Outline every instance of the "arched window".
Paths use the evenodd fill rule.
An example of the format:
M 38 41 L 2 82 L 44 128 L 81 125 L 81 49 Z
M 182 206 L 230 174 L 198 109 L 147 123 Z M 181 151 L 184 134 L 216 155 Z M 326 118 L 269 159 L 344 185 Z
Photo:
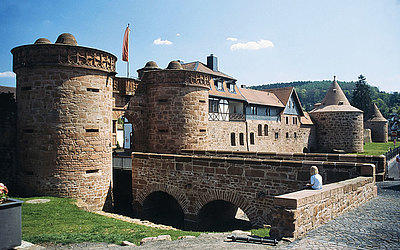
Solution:
M 262 126 L 260 123 L 258 126 L 258 136 L 262 136 Z
M 244 145 L 244 134 L 242 133 L 239 134 L 239 139 L 240 145 Z
M 236 146 L 235 135 L 235 133 L 231 133 L 231 146 Z
M 289 117 L 286 117 L 286 124 L 289 124 Z
M 268 126 L 266 123 L 264 126 L 264 136 L 268 136 Z
M 250 144 L 253 145 L 255 144 L 254 135 L 254 133 L 250 133 Z
M 294 138 L 297 138 L 297 134 L 298 133 L 294 132 Z
M 289 138 L 289 134 L 290 133 L 286 132 L 286 138 Z

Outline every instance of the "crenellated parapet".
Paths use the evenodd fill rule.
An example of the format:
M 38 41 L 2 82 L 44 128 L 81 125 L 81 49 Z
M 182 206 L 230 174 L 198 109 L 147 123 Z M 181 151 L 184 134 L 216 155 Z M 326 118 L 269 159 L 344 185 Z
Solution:
M 64 44 L 52 44 L 34 43 L 36 44 L 22 46 L 14 48 L 11 52 L 14 55 L 13 60 L 13 65 L 14 71 L 24 67 L 47 66 L 64 66 L 98 70 L 110 73 L 114 73 L 117 59 L 115 56 L 107 52 L 91 48 L 79 46 L 75 46 Z

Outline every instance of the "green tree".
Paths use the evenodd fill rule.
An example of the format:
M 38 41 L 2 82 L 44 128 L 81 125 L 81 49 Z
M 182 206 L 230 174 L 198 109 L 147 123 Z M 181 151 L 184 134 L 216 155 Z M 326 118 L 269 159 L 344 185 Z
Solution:
M 365 77 L 363 75 L 359 75 L 357 83 L 356 81 L 356 86 L 353 93 L 352 100 L 352 105 L 360 109 L 366 113 L 367 113 L 372 102 L 371 95 L 371 91 L 370 87 L 367 82 Z

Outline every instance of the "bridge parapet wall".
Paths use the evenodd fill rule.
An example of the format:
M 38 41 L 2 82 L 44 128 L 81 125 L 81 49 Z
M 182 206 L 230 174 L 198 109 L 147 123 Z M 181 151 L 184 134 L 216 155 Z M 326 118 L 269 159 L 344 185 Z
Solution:
M 371 176 L 375 174 L 368 170 L 368 164 L 359 163 L 287 160 L 224 157 L 208 156 L 181 155 L 146 153 L 132 153 L 132 187 L 134 206 L 141 207 L 147 196 L 156 191 L 163 191 L 173 196 L 181 206 L 186 216 L 192 218 L 197 216 L 200 209 L 209 202 L 215 200 L 224 200 L 230 202 L 239 207 L 246 213 L 253 226 L 260 226 L 272 223 L 272 215 L 273 197 L 279 195 L 301 190 L 309 180 L 309 170 L 312 165 L 317 165 L 324 180 L 329 183 L 357 177 L 362 175 Z
M 377 188 L 372 177 L 359 177 L 326 185 L 324 185 L 322 190 L 303 190 L 274 197 L 274 218 L 270 234 L 281 239 L 283 237 L 295 239 L 303 235 L 307 232 L 331 220 L 344 213 L 361 205 L 367 201 L 377 196 Z M 372 169 L 375 166 L 371 165 Z
M 376 167 L 376 173 L 381 175 L 385 172 L 386 160 L 385 156 L 381 155 L 356 155 L 342 154 L 320 153 L 280 153 L 274 152 L 240 151 L 206 150 L 182 150 L 182 154 L 197 155 L 211 156 L 226 157 L 240 157 L 262 159 L 290 160 L 303 161 L 315 161 L 332 162 L 367 163 L 374 164 Z

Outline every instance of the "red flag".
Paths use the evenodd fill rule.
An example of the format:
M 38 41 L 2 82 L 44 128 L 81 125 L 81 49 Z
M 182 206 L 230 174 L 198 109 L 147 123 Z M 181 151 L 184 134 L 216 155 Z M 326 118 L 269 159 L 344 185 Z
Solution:
M 130 30 L 129 27 L 129 23 L 125 31 L 123 41 L 122 56 L 122 60 L 128 62 L 129 60 L 129 34 Z

